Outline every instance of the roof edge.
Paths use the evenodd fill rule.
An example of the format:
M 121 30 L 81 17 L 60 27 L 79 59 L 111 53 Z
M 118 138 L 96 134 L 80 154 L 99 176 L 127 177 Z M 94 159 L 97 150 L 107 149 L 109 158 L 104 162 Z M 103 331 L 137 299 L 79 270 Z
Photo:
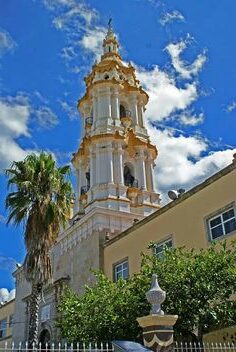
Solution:
M 228 174 L 235 169 L 236 169 L 236 163 L 233 159 L 233 161 L 231 164 L 220 170 L 216 173 L 209 177 L 201 183 L 195 186 L 189 190 L 180 197 L 175 200 L 170 202 L 142 220 L 141 220 L 129 228 L 108 241 L 104 243 L 103 247 L 105 248 L 119 240 L 148 222 L 161 215 L 170 209 L 176 206 L 203 189 L 219 179 L 224 176 Z

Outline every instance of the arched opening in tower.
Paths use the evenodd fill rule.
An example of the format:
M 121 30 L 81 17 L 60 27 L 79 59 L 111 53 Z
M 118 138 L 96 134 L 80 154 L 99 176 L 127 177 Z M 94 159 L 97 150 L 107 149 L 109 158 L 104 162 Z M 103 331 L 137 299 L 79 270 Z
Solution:
M 120 118 L 125 117 L 126 117 L 126 110 L 124 106 L 122 105 L 120 105 Z
M 124 168 L 124 182 L 125 186 L 129 187 L 133 187 L 135 182 L 135 178 L 134 178 L 133 174 L 132 170 L 133 171 L 131 166 L 125 165 Z
M 89 169 L 87 173 L 86 171 L 86 175 L 85 173 L 86 176 L 87 190 L 91 189 L 90 188 L 90 171 Z

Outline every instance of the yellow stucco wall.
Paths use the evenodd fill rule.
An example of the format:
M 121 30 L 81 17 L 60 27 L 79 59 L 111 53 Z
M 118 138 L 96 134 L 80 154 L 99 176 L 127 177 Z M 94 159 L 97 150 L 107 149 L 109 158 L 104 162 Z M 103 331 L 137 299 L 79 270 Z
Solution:
M 228 343 L 236 345 L 236 326 L 233 326 L 219 330 L 214 331 L 204 335 L 203 340 L 204 342 L 209 343 Z
M 11 300 L 2 306 L 0 306 L 0 321 L 6 318 L 7 320 L 7 326 L 6 333 L 6 337 L 0 339 L 0 348 L 4 347 L 6 342 L 9 344 L 11 343 L 12 339 L 12 327 L 9 325 L 10 321 L 10 316 L 14 317 L 13 316 L 15 307 L 15 300 Z
M 157 216 L 153 214 L 149 217 L 150 221 L 147 218 L 140 223 L 125 231 L 123 234 L 119 235 L 115 241 L 111 241 L 104 247 L 104 272 L 111 280 L 113 276 L 113 264 L 119 262 L 124 258 L 128 258 L 129 266 L 129 275 L 139 271 L 140 267 L 140 255 L 141 251 L 147 253 L 151 251 L 146 248 L 151 241 L 160 242 L 172 236 L 173 242 L 175 247 L 182 246 L 189 248 L 206 248 L 209 243 L 206 222 L 206 217 L 213 216 L 218 211 L 233 203 L 235 208 L 236 194 L 236 167 L 231 164 L 229 169 L 225 168 L 223 174 L 219 173 L 217 177 L 209 179 L 201 190 L 201 185 L 193 194 L 189 191 L 190 196 L 185 195 L 182 201 L 177 200 L 175 206 L 170 207 L 166 212 L 156 211 Z M 230 240 L 236 239 L 236 231 L 224 237 Z

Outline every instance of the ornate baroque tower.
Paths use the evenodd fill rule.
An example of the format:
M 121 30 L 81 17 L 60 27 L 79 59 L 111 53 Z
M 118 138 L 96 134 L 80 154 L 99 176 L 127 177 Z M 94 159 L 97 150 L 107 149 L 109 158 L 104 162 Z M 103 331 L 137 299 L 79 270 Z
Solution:
M 83 128 L 82 139 L 79 149 L 75 154 L 72 161 L 77 173 L 77 183 L 75 211 L 79 217 L 90 213 L 98 216 L 98 223 L 102 222 L 102 228 L 107 230 L 111 235 L 120 232 L 133 224 L 134 219 L 140 219 L 159 208 L 159 194 L 155 193 L 154 187 L 153 174 L 154 161 L 157 156 L 157 148 L 151 144 L 144 125 L 144 117 L 145 107 L 148 101 L 148 95 L 141 87 L 136 77 L 134 67 L 123 63 L 118 51 L 119 45 L 110 25 L 103 43 L 103 54 L 100 61 L 93 66 L 90 74 L 85 78 L 86 88 L 85 95 L 78 101 L 78 109 L 81 115 Z
M 60 235 L 57 242 L 52 249 L 53 271 L 53 283 L 44 288 L 44 299 L 40 306 L 40 316 L 39 335 L 40 339 L 49 336 L 54 341 L 57 337 L 58 332 L 54 323 L 54 319 L 57 315 L 57 305 L 65 285 L 69 284 L 71 288 L 77 292 L 83 292 L 85 283 L 90 285 L 95 279 L 90 269 L 103 269 L 103 245 L 107 237 L 112 237 L 133 225 L 134 220 L 139 220 L 159 208 L 159 195 L 154 191 L 153 176 L 154 161 L 157 155 L 156 147 L 150 143 L 144 124 L 144 115 L 145 107 L 148 101 L 148 96 L 139 84 L 133 67 L 122 62 L 118 50 L 119 44 L 110 26 L 103 44 L 104 50 L 101 61 L 93 66 L 92 71 L 85 80 L 86 84 L 86 92 L 83 98 L 79 101 L 78 106 L 83 122 L 82 138 L 79 150 L 75 153 L 72 161 L 77 173 L 77 182 L 75 208 L 74 215 L 67 227 Z M 23 324 L 13 325 L 13 336 L 15 343 L 28 339 L 28 302 L 32 287 L 25 281 L 23 266 L 15 272 L 16 282 L 16 298 L 15 319 Z

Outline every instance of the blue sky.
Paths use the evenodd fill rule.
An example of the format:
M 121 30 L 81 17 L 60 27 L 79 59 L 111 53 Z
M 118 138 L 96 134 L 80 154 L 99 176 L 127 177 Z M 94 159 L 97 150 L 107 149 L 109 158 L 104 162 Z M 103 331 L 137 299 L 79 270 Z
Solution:
M 235 0 L 220 1 L 206 0 L 92 0 L 88 1 L 70 0 L 0 0 L 0 170 L 0 287 L 13 288 L 14 284 L 10 274 L 16 262 L 22 262 L 24 256 L 23 231 L 5 224 L 6 215 L 4 207 L 6 192 L 6 181 L 3 170 L 14 160 L 23 159 L 28 152 L 46 150 L 54 153 L 59 163 L 68 163 L 72 154 L 78 147 L 80 136 L 80 125 L 79 116 L 76 111 L 76 101 L 84 92 L 83 78 L 101 52 L 101 45 L 109 17 L 113 17 L 113 27 L 118 36 L 121 46 L 121 54 L 126 62 L 131 61 L 136 67 L 138 77 L 149 94 L 150 102 L 146 112 L 146 123 L 153 141 L 157 145 L 159 152 L 155 174 L 157 187 L 165 202 L 167 189 L 179 187 L 189 188 L 231 162 L 236 142 L 236 65 L 235 18 L 236 4 Z

